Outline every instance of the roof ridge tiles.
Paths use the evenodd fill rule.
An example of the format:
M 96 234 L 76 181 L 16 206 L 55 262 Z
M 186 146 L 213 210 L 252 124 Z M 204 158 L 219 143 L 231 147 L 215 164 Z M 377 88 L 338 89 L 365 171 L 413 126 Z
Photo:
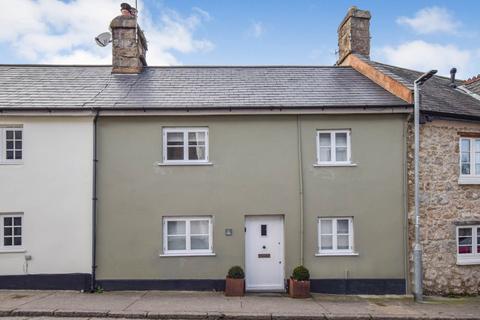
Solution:
M 480 74 L 477 75 L 464 81 L 464 85 L 466 85 L 471 84 L 475 82 L 480 81 Z
M 173 66 L 146 66 L 145 69 L 150 69 L 163 68 L 167 69 L 182 68 L 206 68 L 204 69 L 213 68 L 266 68 L 324 68 L 339 69 L 343 68 L 347 69 L 352 67 L 346 66 L 339 66 L 335 65 L 331 66 L 323 65 L 175 65 Z M 0 67 L 65 67 L 83 67 L 88 68 L 97 67 L 101 68 L 110 67 L 111 69 L 111 65 L 79 65 L 71 64 L 73 65 L 50 64 L 0 64 Z

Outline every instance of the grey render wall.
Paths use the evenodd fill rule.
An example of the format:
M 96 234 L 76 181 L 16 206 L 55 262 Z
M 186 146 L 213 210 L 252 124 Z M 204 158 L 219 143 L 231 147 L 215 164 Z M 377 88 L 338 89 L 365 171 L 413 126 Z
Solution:
M 285 216 L 285 240 L 286 276 L 300 263 L 300 212 L 297 116 L 236 116 L 170 117 L 104 117 L 99 118 L 98 217 L 98 279 L 222 279 L 231 265 L 244 265 L 244 215 L 263 214 L 281 214 Z M 315 116 L 305 115 L 300 118 L 302 141 L 305 196 L 305 264 L 310 269 L 312 278 L 344 278 L 347 270 L 350 278 L 404 278 L 404 233 L 403 182 L 404 115 L 369 115 Z M 162 246 L 162 215 L 212 215 L 214 220 L 213 243 L 215 257 L 160 257 Z M 157 166 L 162 157 L 162 126 L 209 126 L 211 166 Z M 358 257 L 314 257 L 317 246 L 316 221 L 319 216 L 354 216 L 355 246 L 359 253 Z M 332 129 L 352 128 L 352 157 L 358 167 L 326 168 L 314 168 L 315 156 L 315 129 Z M 224 228 L 233 228 L 233 237 L 224 236 Z
M 302 120 L 305 209 L 305 263 L 312 271 L 312 278 L 330 278 L 341 279 L 348 278 L 404 278 L 405 270 L 405 235 L 406 227 L 403 189 L 404 177 L 404 116 L 347 116 L 329 117 L 311 116 Z M 319 217 L 340 216 L 353 217 L 354 225 L 354 248 L 359 256 L 319 257 L 314 255 L 318 247 L 317 226 L 316 221 Z M 313 167 L 316 145 L 312 137 L 316 129 L 342 129 L 351 128 L 352 161 L 357 167 Z

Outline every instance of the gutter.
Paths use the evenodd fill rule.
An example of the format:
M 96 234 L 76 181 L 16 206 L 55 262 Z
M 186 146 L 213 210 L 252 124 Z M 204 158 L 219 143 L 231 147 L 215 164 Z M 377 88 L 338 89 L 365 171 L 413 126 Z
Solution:
M 253 113 L 263 112 L 268 113 L 281 113 L 285 112 L 294 113 L 304 113 L 308 112 L 317 113 L 395 113 L 408 113 L 412 112 L 413 104 L 407 103 L 399 103 L 397 104 L 373 105 L 364 104 L 354 105 L 295 105 L 247 106 L 234 105 L 227 107 L 191 106 L 182 106 L 166 107 L 150 106 L 134 107 L 110 106 L 70 108 L 42 108 L 20 107 L 4 107 L 0 106 L 0 115 L 14 115 L 27 113 L 44 115 L 45 114 L 80 115 L 91 114 L 97 112 L 104 114 L 121 114 L 131 112 L 146 112 L 179 113 L 183 112 L 190 113 L 200 112 L 204 113 L 213 112 L 221 112 L 226 114 L 233 113 L 242 113 L 246 112 Z
M 91 275 L 90 292 L 95 292 L 96 288 L 96 267 L 97 269 L 96 260 L 96 243 L 97 239 L 96 235 L 97 223 L 97 166 L 98 161 L 97 156 L 97 122 L 99 115 L 99 110 L 96 110 L 93 122 L 93 155 L 92 178 L 92 258 Z

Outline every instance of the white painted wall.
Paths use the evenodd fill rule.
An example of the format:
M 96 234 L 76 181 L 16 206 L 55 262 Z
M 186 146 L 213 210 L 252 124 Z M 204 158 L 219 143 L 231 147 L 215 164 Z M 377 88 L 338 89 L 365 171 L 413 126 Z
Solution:
M 0 165 L 0 213 L 23 212 L 23 245 L 25 252 L 8 253 L 0 251 L 0 275 L 16 275 L 25 274 L 27 270 L 25 255 L 29 255 L 33 258 L 28 263 L 28 274 L 90 273 L 91 263 L 91 237 L 92 159 L 93 117 L 14 117 L 0 116 L 0 125 L 11 124 L 23 124 L 23 165 Z

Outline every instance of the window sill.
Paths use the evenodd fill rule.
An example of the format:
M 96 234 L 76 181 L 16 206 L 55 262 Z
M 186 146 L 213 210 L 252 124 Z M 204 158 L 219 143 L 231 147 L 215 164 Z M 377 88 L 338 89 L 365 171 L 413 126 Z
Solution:
M 355 167 L 358 165 L 355 163 L 336 163 L 326 164 L 328 163 L 322 164 L 317 163 L 313 164 L 313 167 Z
M 0 166 L 3 165 L 22 165 L 25 163 L 22 161 L 2 161 L 4 162 L 0 162 Z
M 160 166 L 213 166 L 213 163 L 211 162 L 158 162 L 157 165 Z
M 318 257 L 327 256 L 359 256 L 359 253 L 355 252 L 349 252 L 344 253 L 338 252 L 333 252 L 331 253 L 317 253 L 314 255 Z
M 159 257 L 191 257 L 212 256 L 216 256 L 216 254 L 214 253 L 177 253 L 173 254 L 160 254 Z
M 480 184 L 480 176 L 475 176 L 469 177 L 465 176 L 461 176 L 460 178 L 459 176 L 458 183 L 460 185 L 469 185 Z
M 26 251 L 26 249 L 20 248 L 16 249 L 0 249 L 0 254 L 17 253 L 25 253 Z
M 456 264 L 459 265 L 479 265 L 480 263 L 480 258 L 474 258 L 476 259 L 472 259 L 458 260 L 458 258 Z

